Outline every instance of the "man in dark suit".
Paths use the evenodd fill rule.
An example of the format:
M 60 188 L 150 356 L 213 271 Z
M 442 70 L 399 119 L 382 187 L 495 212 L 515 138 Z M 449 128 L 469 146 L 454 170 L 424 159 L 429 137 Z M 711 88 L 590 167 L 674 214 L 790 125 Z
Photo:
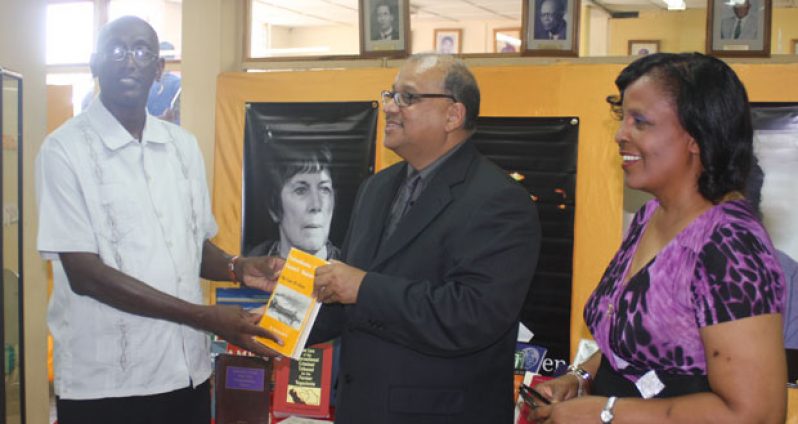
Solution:
M 395 0 L 391 1 L 379 1 L 374 8 L 375 14 L 371 24 L 371 39 L 375 41 L 382 40 L 399 40 L 399 33 L 398 24 L 395 19 L 397 6 Z
M 358 191 L 341 261 L 317 269 L 316 290 L 324 304 L 311 336 L 311 343 L 341 336 L 341 358 L 337 392 L 336 423 L 406 423 L 511 424 L 513 415 L 513 363 L 519 316 L 538 259 L 540 230 L 537 212 L 526 190 L 479 153 L 470 140 L 479 111 L 479 90 L 474 77 L 461 61 L 447 55 L 425 54 L 410 57 L 397 75 L 392 91 L 382 92 L 386 123 L 384 145 L 405 159 L 366 180 Z

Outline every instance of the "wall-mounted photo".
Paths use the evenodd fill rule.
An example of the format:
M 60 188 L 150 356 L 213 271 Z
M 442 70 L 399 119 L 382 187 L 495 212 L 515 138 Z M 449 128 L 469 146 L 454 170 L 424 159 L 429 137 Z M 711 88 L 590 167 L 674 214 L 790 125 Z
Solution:
M 791 40 L 792 52 L 793 54 L 797 54 L 798 56 L 798 39 L 793 39 Z
M 707 53 L 718 57 L 770 57 L 771 12 L 772 8 L 771 0 L 709 0 L 707 19 Z
M 524 39 L 522 45 L 522 54 L 532 56 L 578 56 L 579 14 L 580 0 L 523 0 L 523 29 Z
M 515 53 L 520 52 L 521 44 L 521 28 L 516 27 L 514 28 L 496 28 L 493 30 L 494 38 L 494 53 Z
M 434 44 L 436 52 L 442 54 L 458 54 L 462 52 L 462 29 L 434 29 Z
M 628 55 L 633 56 L 640 56 L 659 52 L 659 40 L 628 40 Z
M 409 0 L 359 0 L 360 44 L 361 55 L 367 57 L 404 57 L 408 54 L 410 42 L 409 37 Z

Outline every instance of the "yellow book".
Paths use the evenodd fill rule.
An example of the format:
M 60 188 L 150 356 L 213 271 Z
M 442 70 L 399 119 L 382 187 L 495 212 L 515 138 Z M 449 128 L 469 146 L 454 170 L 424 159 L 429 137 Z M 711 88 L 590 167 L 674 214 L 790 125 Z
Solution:
M 329 263 L 324 260 L 303 251 L 292 248 L 289 253 L 274 290 L 267 303 L 266 308 L 259 325 L 274 334 L 284 342 L 282 346 L 269 339 L 263 338 L 257 338 L 257 340 L 276 352 L 296 360 L 300 358 L 309 334 L 320 308 L 321 304 L 313 293 L 316 268 Z

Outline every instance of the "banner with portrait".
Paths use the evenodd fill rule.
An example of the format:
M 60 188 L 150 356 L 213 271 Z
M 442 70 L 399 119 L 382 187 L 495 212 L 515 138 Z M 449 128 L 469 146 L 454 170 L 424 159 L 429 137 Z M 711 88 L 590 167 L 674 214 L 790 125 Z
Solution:
M 337 259 L 347 228 L 355 196 L 360 183 L 373 173 L 378 107 L 377 102 L 329 102 L 325 103 L 247 103 L 244 132 L 242 222 L 242 254 L 283 256 L 293 246 L 325 259 Z

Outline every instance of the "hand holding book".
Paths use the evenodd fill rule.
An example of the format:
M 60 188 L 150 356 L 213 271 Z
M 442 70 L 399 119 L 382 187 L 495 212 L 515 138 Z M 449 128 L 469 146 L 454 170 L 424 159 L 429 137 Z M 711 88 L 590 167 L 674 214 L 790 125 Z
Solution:
M 330 264 L 319 267 L 316 271 L 315 292 L 322 303 L 333 303 L 352 304 L 356 302 L 360 286 L 367 272 L 338 261 L 332 261 Z
M 274 344 L 281 346 L 282 342 L 277 336 L 258 325 L 259 315 L 247 312 L 238 306 L 228 305 L 204 305 L 200 314 L 200 322 L 207 323 L 204 327 L 221 338 L 233 344 L 260 356 L 276 356 L 276 352 L 256 341 L 254 337 L 270 340 Z
M 259 289 L 268 292 L 273 292 L 278 280 L 279 274 L 284 265 L 285 261 L 281 258 L 269 256 L 260 256 L 258 257 L 252 257 L 240 258 L 237 265 L 238 269 L 235 270 L 235 274 L 239 275 L 243 284 L 249 287 Z

